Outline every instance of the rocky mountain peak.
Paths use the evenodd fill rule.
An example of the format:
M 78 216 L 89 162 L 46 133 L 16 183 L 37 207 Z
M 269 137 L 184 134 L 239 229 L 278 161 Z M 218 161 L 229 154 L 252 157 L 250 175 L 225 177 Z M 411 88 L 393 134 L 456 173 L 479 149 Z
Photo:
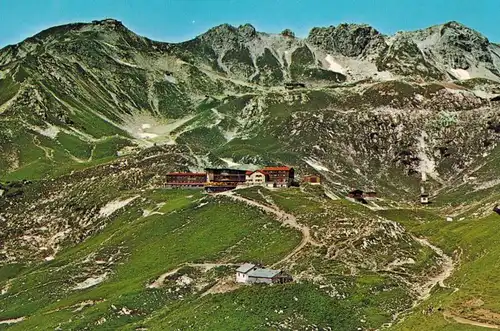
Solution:
M 238 31 L 241 36 L 246 39 L 250 39 L 254 38 L 257 34 L 255 27 L 250 24 L 246 23 L 248 24 L 241 25 L 238 27 Z
M 107 19 L 100 20 L 96 20 L 92 21 L 92 24 L 95 25 L 100 25 L 114 27 L 119 26 L 123 26 L 123 24 L 121 21 L 111 18 L 105 18 Z
M 489 40 L 483 35 L 479 32 L 468 27 L 460 23 L 452 21 L 442 25 L 440 31 L 441 37 L 453 42 L 457 45 L 473 44 L 477 44 L 478 46 L 485 45 L 487 46 L 489 44 Z M 465 49 L 469 51 L 469 48 Z
M 90 23 L 73 23 L 61 25 L 49 28 L 40 32 L 32 37 L 27 39 L 29 41 L 43 41 L 47 39 L 57 39 L 69 33 L 78 33 L 95 31 L 96 32 L 123 32 L 127 33 L 134 34 L 132 31 L 125 27 L 121 21 L 110 18 L 100 20 L 95 20 Z
M 488 42 L 490 41 L 483 35 L 479 32 L 469 27 L 468 27 L 461 23 L 456 21 L 450 21 L 445 23 L 438 26 L 441 30 L 441 34 L 444 35 L 445 33 L 454 34 L 477 38 L 486 40 Z M 432 26 L 431 28 L 428 29 L 432 29 Z
M 282 36 L 290 38 L 295 38 L 295 33 L 290 29 L 286 29 L 281 32 L 281 34 Z
M 377 30 L 370 26 L 365 24 L 342 24 L 336 27 L 332 26 L 323 28 L 319 27 L 316 27 L 312 29 L 307 39 L 312 44 L 324 49 L 324 50 L 334 52 L 346 56 L 353 57 L 357 57 L 367 52 L 371 48 L 379 48 L 385 44 L 383 37 Z
M 406 33 L 411 38 L 415 41 L 421 50 L 430 57 L 434 57 L 435 61 L 444 65 L 452 70 L 470 70 L 474 71 L 483 70 L 487 70 L 498 76 L 498 71 L 495 67 L 490 49 L 490 42 L 484 35 L 456 21 L 452 21 L 443 24 L 435 26 L 422 30 Z
M 257 32 L 255 28 L 250 24 L 245 24 L 238 27 L 233 26 L 229 24 L 222 24 L 210 29 L 199 37 L 201 39 L 204 41 L 209 41 L 218 44 L 228 42 L 245 42 L 251 40 L 257 36 Z

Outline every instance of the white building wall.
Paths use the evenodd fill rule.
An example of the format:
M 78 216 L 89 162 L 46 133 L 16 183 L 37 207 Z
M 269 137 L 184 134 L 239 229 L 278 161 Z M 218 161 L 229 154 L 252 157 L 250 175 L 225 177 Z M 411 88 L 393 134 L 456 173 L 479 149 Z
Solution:
M 265 184 L 265 175 L 260 172 L 255 172 L 251 175 L 254 185 L 261 185 Z
M 237 272 L 236 275 L 236 282 L 240 283 L 244 283 L 248 282 L 248 275 L 244 273 Z
M 246 184 L 250 186 L 255 185 L 265 185 L 266 181 L 265 180 L 265 175 L 262 173 L 258 171 L 257 171 L 248 176 L 247 174 L 246 179 Z

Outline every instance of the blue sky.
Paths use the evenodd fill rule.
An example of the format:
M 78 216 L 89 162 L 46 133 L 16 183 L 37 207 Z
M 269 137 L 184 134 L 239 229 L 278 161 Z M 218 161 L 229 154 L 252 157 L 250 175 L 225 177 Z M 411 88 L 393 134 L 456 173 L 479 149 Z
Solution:
M 315 26 L 337 25 L 343 22 L 364 23 L 370 24 L 383 33 L 391 34 L 399 30 L 412 30 L 455 20 L 479 31 L 488 37 L 491 41 L 500 43 L 500 28 L 497 23 L 500 10 L 500 0 L 309 0 L 0 0 L 0 47 L 18 42 L 50 26 L 79 21 L 87 21 L 111 17 L 120 20 L 134 32 L 156 40 L 173 42 L 187 40 L 218 24 L 225 23 L 235 24 L 252 23 L 259 31 L 278 32 L 289 27 L 299 36 L 306 36 L 309 30 Z

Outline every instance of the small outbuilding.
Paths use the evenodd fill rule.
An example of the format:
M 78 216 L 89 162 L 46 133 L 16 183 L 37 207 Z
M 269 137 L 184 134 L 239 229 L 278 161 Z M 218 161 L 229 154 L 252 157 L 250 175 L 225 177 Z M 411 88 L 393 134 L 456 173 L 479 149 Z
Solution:
M 500 208 L 498 205 L 494 207 L 493 211 L 494 211 L 498 214 L 500 215 Z
M 429 194 L 423 193 L 422 193 L 420 198 L 421 204 L 429 204 Z
M 250 263 L 245 263 L 239 267 L 236 271 L 236 282 L 252 284 L 257 283 L 273 284 L 277 283 L 281 284 L 286 283 L 293 281 L 293 278 L 282 270 L 278 270 L 263 268 L 257 265 Z
M 307 176 L 303 176 L 302 180 L 304 183 L 308 183 L 312 185 L 321 185 L 321 180 L 319 176 L 315 175 L 305 175 Z
M 304 88 L 306 87 L 304 83 L 298 82 L 289 82 L 285 83 L 285 88 L 289 90 L 292 90 L 298 88 Z

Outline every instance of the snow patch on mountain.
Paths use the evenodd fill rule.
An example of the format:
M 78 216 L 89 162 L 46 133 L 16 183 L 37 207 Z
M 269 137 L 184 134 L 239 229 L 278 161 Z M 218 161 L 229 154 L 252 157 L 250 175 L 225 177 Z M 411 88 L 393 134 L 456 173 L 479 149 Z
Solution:
M 221 160 L 225 162 L 228 166 L 229 167 L 235 167 L 240 166 L 240 164 L 235 162 L 234 162 L 232 158 L 221 158 Z
M 129 63 L 113 57 L 111 57 L 114 61 L 122 65 L 123 65 L 134 68 L 138 68 L 138 66 L 134 64 Z
M 80 283 L 73 287 L 74 290 L 79 290 L 89 288 L 93 286 L 97 285 L 102 282 L 107 278 L 107 273 L 105 273 L 96 277 L 92 277 L 88 278 L 84 281 Z
M 452 74 L 457 78 L 460 80 L 464 80 L 472 78 L 471 77 L 468 71 L 463 69 L 451 69 Z
M 124 207 L 139 197 L 139 195 L 126 199 L 122 200 L 118 200 L 112 201 L 108 203 L 100 209 L 99 213 L 99 217 L 107 217 L 111 215 L 118 210 Z
M 177 79 L 174 77 L 170 75 L 166 75 L 165 73 L 164 77 L 165 81 L 166 81 L 173 84 L 177 84 Z
M 346 73 L 345 69 L 338 63 L 335 61 L 332 55 L 327 55 L 325 58 L 325 60 L 328 64 L 328 70 L 344 74 Z
M 328 168 L 321 164 L 321 162 L 313 158 L 304 158 L 303 160 L 310 166 L 313 168 L 318 171 L 322 171 L 331 172 Z
M 54 139 L 56 138 L 58 134 L 61 130 L 60 128 L 56 126 L 49 123 L 46 123 L 47 127 L 43 128 L 36 126 L 30 126 L 30 129 L 40 134 L 49 138 Z

